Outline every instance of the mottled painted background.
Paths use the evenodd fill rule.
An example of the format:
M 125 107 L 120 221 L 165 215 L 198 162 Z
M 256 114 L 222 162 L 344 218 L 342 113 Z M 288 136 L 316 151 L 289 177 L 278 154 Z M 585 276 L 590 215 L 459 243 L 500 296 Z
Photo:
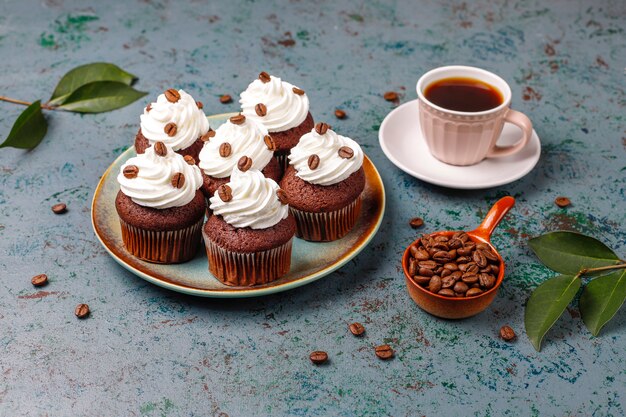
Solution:
M 626 257 L 626 133 L 625 129 L 626 5 L 623 1 L 315 1 L 276 1 L 182 2 L 157 0 L 92 2 L 57 0 L 0 2 L 0 94 L 28 100 L 49 97 L 58 79 L 73 66 L 94 61 L 111 61 L 141 77 L 136 87 L 151 94 L 123 110 L 97 115 L 49 114 L 49 134 L 35 151 L 0 149 L 0 416 L 144 416 L 363 415 L 376 416 L 625 415 L 626 404 L 626 307 L 595 339 L 584 327 L 574 305 L 547 336 L 542 353 L 535 352 L 523 332 L 523 308 L 531 290 L 553 273 L 538 264 L 527 246 L 527 238 L 550 230 L 571 229 L 592 234 Z M 89 214 L 92 194 L 101 173 L 133 140 L 142 107 L 167 87 L 183 88 L 204 102 L 207 114 L 237 110 L 236 104 L 221 105 L 220 94 L 237 95 L 263 69 L 307 89 L 315 119 L 329 121 L 341 132 L 358 140 L 382 173 L 388 195 L 387 216 L 371 246 L 347 266 L 317 283 L 286 293 L 257 299 L 221 301 L 184 296 L 150 285 L 118 266 L 99 245 L 91 229 Z M 380 97 L 385 90 L 398 90 L 402 102 L 416 98 L 414 84 L 420 74 L 436 66 L 455 63 L 477 65 L 496 72 L 512 83 L 514 107 L 532 117 L 544 151 L 537 167 L 523 179 L 500 188 L 478 191 L 457 191 L 428 185 L 401 172 L 386 159 L 378 145 L 377 130 L 384 116 L 395 106 Z M 414 306 L 407 294 L 398 264 L 402 250 L 417 235 L 406 223 L 417 214 L 425 219 L 424 231 L 475 227 L 494 200 L 509 193 L 519 202 L 494 237 L 510 268 L 499 295 L 489 310 L 474 318 L 454 322 L 435 319 Z M 22 108 L 0 102 L 0 130 L 4 139 Z M 398 351 L 390 363 L 375 359 L 372 348 L 387 341 Z M 326 367 L 311 366 L 307 355 L 314 349 L 328 350 L 331 360 Z M 521 337 L 513 344 L 497 339 L 499 327 L 509 323 Z M 356 339 L 346 331 L 350 321 L 360 321 L 368 328 L 365 338 Z M 72 312 L 79 301 L 91 305 L 92 317 L 79 322 Z M 39 291 L 30 285 L 30 276 L 44 272 L 50 276 L 50 284 Z M 55 217 L 49 207 L 58 200 L 68 203 L 69 213 Z M 552 203 L 557 194 L 571 197 L 573 206 L 561 210 Z M 349 113 L 345 122 L 333 119 L 336 106 Z

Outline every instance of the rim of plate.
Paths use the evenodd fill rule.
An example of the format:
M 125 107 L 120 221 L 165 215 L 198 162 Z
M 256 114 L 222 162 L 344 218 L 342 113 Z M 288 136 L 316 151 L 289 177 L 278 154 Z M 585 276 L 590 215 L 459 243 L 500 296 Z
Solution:
M 491 182 L 485 182 L 474 184 L 459 184 L 449 181 L 440 180 L 418 172 L 408 167 L 396 158 L 383 138 L 383 131 L 390 122 L 390 119 L 396 115 L 394 113 L 398 112 L 405 107 L 414 106 L 418 105 L 419 99 L 414 99 L 401 105 L 394 109 L 386 115 L 379 129 L 379 144 L 385 155 L 394 165 L 406 173 L 425 182 L 447 188 L 456 189 L 469 189 L 467 190 L 492 188 L 511 183 L 522 178 L 535 168 L 540 158 L 541 154 L 541 142 L 538 135 L 534 129 L 531 138 L 532 142 L 534 135 L 538 138 L 537 142 L 538 148 L 536 159 L 524 169 L 507 178 Z
M 95 220 L 96 212 L 96 201 L 101 192 L 102 187 L 112 168 L 119 160 L 126 157 L 128 153 L 133 151 L 132 145 L 116 158 L 107 168 L 100 179 L 95 189 L 91 206 L 91 219 L 92 227 L 97 238 L 105 249 L 114 260 L 123 267 L 139 277 L 158 286 L 174 291 L 190 295 L 214 298 L 242 298 L 262 296 L 290 290 L 315 281 L 339 269 L 361 252 L 369 243 L 377 233 L 382 223 L 386 208 L 386 194 L 382 178 L 378 170 L 369 157 L 364 155 L 372 167 L 380 186 L 381 208 L 373 227 L 365 238 L 360 240 L 336 261 L 323 269 L 298 279 L 269 287 L 253 288 L 238 287 L 228 288 L 220 291 L 193 287 L 163 280 L 146 273 L 125 262 L 107 244 L 102 237 Z M 223 113 L 207 116 L 207 119 L 221 119 L 230 117 L 239 113 Z

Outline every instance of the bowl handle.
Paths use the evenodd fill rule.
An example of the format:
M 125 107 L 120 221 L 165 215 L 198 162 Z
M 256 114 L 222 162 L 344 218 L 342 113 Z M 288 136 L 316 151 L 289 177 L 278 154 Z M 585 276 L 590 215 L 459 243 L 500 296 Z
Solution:
M 506 196 L 497 201 L 490 210 L 482 222 L 472 233 L 488 241 L 490 241 L 491 234 L 501 221 L 509 210 L 515 205 L 515 199 L 510 196 Z

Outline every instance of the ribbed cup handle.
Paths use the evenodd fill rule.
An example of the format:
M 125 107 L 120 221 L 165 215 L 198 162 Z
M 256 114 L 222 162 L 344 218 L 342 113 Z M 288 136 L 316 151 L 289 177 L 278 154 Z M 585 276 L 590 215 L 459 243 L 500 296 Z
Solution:
M 490 241 L 491 234 L 501 221 L 509 210 L 515 205 L 515 199 L 510 196 L 506 196 L 497 201 L 490 210 L 482 222 L 472 233 L 488 241 Z
M 505 121 L 513 124 L 519 127 L 522 131 L 522 139 L 515 144 L 510 146 L 496 146 L 487 154 L 487 158 L 508 156 L 516 153 L 523 149 L 529 141 L 532 135 L 533 128 L 532 127 L 532 123 L 528 117 L 522 113 L 511 109 L 508 110 L 504 117 Z

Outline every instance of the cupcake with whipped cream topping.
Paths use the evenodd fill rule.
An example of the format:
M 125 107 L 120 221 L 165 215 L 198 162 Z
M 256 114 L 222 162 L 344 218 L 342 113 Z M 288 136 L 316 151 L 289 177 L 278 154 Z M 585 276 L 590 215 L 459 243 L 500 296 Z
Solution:
M 258 78 L 251 83 L 240 95 L 240 103 L 244 115 L 261 123 L 266 127 L 276 146 L 275 153 L 284 169 L 288 163 L 286 157 L 291 149 L 297 144 L 301 136 L 311 130 L 314 125 L 313 117 L 309 111 L 309 101 L 305 91 L 277 77 L 271 76 L 265 72 L 261 72 Z
M 210 200 L 210 208 L 212 212 L 203 229 L 204 240 L 209 261 L 209 271 L 227 286 L 249 286 L 269 283 L 281 277 L 289 271 L 291 262 L 292 242 L 296 229 L 295 220 L 289 212 L 286 195 L 274 180 L 265 177 L 259 170 L 235 167 L 230 176 L 230 182 L 220 186 L 215 194 Z
M 184 262 L 194 257 L 200 243 L 206 203 L 200 189 L 202 185 L 202 176 L 192 157 L 188 156 L 183 157 L 161 142 L 157 142 L 152 146 L 146 149 L 144 153 L 130 159 L 123 165 L 117 178 L 120 185 L 115 204 L 120 219 L 123 243 L 127 250 L 136 257 L 150 262 L 170 264 Z
M 290 211 L 294 214 L 297 224 L 297 236 L 310 241 L 331 241 L 343 237 L 354 227 L 360 213 L 362 193 L 365 187 L 365 174 L 362 166 L 364 155 L 362 149 L 354 140 L 337 134 L 324 123 L 318 123 L 313 130 L 302 137 L 297 145 L 291 151 L 289 158 L 290 165 L 280 183 L 289 197 Z
M 274 144 L 272 140 L 264 126 L 240 114 L 232 117 L 215 131 L 204 145 L 200 152 L 198 165 L 202 171 L 204 183 L 202 189 L 207 199 L 213 196 L 218 187 L 230 181 L 230 175 L 234 167 L 240 164 L 244 166 L 249 163 L 251 169 L 258 169 L 267 177 L 278 182 L 282 175 L 282 170 L 277 159 L 273 155 Z
M 158 141 L 162 142 L 166 145 L 182 155 L 191 155 L 197 162 L 199 153 L 204 143 L 202 139 L 210 130 L 208 121 L 203 111 L 203 106 L 201 102 L 196 102 L 191 95 L 182 90 L 169 89 L 157 97 L 156 102 L 151 103 L 144 109 L 144 113 L 140 117 L 140 128 L 135 139 L 135 147 L 137 154 L 142 154 L 149 147 Z

